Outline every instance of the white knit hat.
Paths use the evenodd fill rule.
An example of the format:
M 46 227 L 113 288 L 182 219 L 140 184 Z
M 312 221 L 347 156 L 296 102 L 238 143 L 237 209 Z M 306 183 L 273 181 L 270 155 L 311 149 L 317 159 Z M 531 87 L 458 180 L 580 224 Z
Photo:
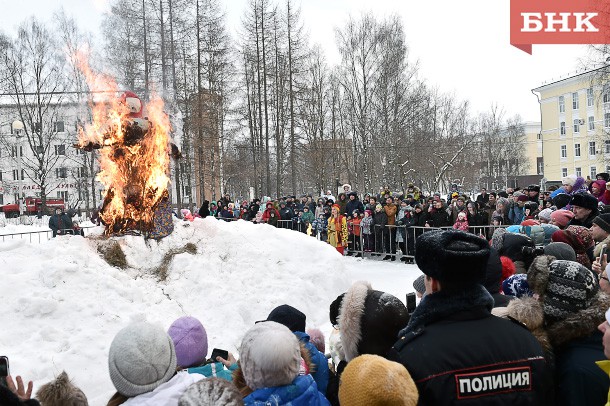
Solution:
M 114 386 L 119 393 L 128 397 L 133 397 L 153 390 L 160 385 L 170 380 L 175 374 L 177 361 L 173 341 L 161 327 L 143 322 L 138 322 L 130 325 L 119 331 L 113 340 L 109 352 L 109 373 Z
M 576 175 L 572 174 L 562 178 L 562 184 L 572 186 L 576 185 L 575 184 L 577 179 Z
M 299 375 L 301 357 L 298 339 L 288 328 L 281 324 L 270 321 L 265 321 L 256 324 L 246 332 L 240 347 L 240 364 L 246 384 L 253 390 L 268 387 L 284 386 L 290 384 Z

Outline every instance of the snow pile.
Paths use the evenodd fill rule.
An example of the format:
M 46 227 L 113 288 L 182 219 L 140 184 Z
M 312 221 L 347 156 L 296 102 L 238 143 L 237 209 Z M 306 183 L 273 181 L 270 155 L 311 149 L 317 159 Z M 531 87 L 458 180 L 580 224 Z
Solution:
M 108 375 L 107 358 L 109 346 L 115 334 L 132 321 L 147 320 L 168 328 L 173 320 L 186 314 L 200 318 L 208 333 L 209 353 L 215 347 L 235 352 L 242 335 L 255 321 L 264 319 L 275 306 L 286 303 L 296 306 L 308 316 L 308 327 L 328 328 L 328 305 L 353 282 L 347 268 L 373 262 L 341 257 L 331 246 L 298 232 L 240 221 L 228 223 L 210 218 L 191 222 L 176 222 L 176 229 L 172 235 L 158 243 L 131 236 L 116 239 L 125 253 L 129 267 L 123 270 L 109 266 L 97 251 L 104 239 L 95 237 L 64 236 L 32 245 L 25 240 L 7 240 L 0 243 L 0 261 L 3 310 L 0 314 L 0 355 L 9 355 L 12 373 L 34 380 L 36 389 L 65 369 L 77 385 L 84 390 L 93 406 L 105 404 L 114 391 Z M 161 282 L 152 273 L 169 250 L 182 248 L 188 242 L 196 244 L 197 254 L 182 253 L 175 256 L 169 266 L 167 279 Z M 377 269 L 385 267 L 405 271 L 405 280 L 396 296 L 412 289 L 410 283 L 420 273 L 403 265 L 374 262 Z

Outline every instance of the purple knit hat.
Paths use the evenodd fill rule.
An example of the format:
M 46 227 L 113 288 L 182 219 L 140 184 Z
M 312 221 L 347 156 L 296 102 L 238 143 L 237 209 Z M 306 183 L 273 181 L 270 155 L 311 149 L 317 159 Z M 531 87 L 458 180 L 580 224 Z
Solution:
M 182 317 L 174 321 L 170 327 L 168 333 L 174 344 L 176 352 L 177 361 L 177 365 L 183 367 L 188 367 L 199 366 L 205 362 L 208 350 L 208 341 L 206 331 L 200 321 L 193 317 Z

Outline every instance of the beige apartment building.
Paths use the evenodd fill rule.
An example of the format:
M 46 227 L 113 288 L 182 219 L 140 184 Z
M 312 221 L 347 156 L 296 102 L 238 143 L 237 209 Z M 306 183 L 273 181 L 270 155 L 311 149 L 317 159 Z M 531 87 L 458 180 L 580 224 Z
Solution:
M 610 87 L 602 84 L 597 70 L 576 74 L 541 86 L 532 90 L 539 98 L 541 109 L 541 129 L 540 136 L 543 162 L 540 163 L 544 179 L 548 183 L 560 182 L 562 178 L 570 174 L 594 179 L 596 173 L 610 172 Z

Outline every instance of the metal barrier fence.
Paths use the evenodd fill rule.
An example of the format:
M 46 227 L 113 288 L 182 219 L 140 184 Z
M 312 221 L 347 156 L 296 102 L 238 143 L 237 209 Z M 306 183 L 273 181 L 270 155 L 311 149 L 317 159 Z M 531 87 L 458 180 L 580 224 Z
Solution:
M 354 255 L 357 257 L 379 257 L 383 255 L 383 259 L 395 261 L 397 258 L 408 263 L 414 261 L 415 251 L 415 241 L 417 237 L 426 232 L 437 230 L 445 230 L 452 229 L 452 227 L 428 227 L 388 225 L 384 226 L 377 226 L 373 225 L 369 234 L 364 234 L 362 229 L 359 230 L 360 236 L 355 233 L 350 234 L 346 251 L 348 256 Z M 504 228 L 508 226 L 473 226 L 469 228 L 468 232 L 482 237 L 489 241 L 493 235 L 494 231 L 499 228 Z
M 16 233 L 0 234 L 0 241 L 4 242 L 7 240 L 24 239 L 28 239 L 30 243 L 35 242 L 41 243 L 41 242 L 49 240 L 53 238 L 53 231 L 49 229 L 50 230 L 45 230 L 24 232 Z M 90 226 L 86 227 L 81 227 L 82 233 L 84 237 L 89 233 L 89 229 L 95 228 L 95 226 Z M 65 235 L 69 234 L 73 234 L 77 232 L 72 229 L 65 229 L 66 233 Z

